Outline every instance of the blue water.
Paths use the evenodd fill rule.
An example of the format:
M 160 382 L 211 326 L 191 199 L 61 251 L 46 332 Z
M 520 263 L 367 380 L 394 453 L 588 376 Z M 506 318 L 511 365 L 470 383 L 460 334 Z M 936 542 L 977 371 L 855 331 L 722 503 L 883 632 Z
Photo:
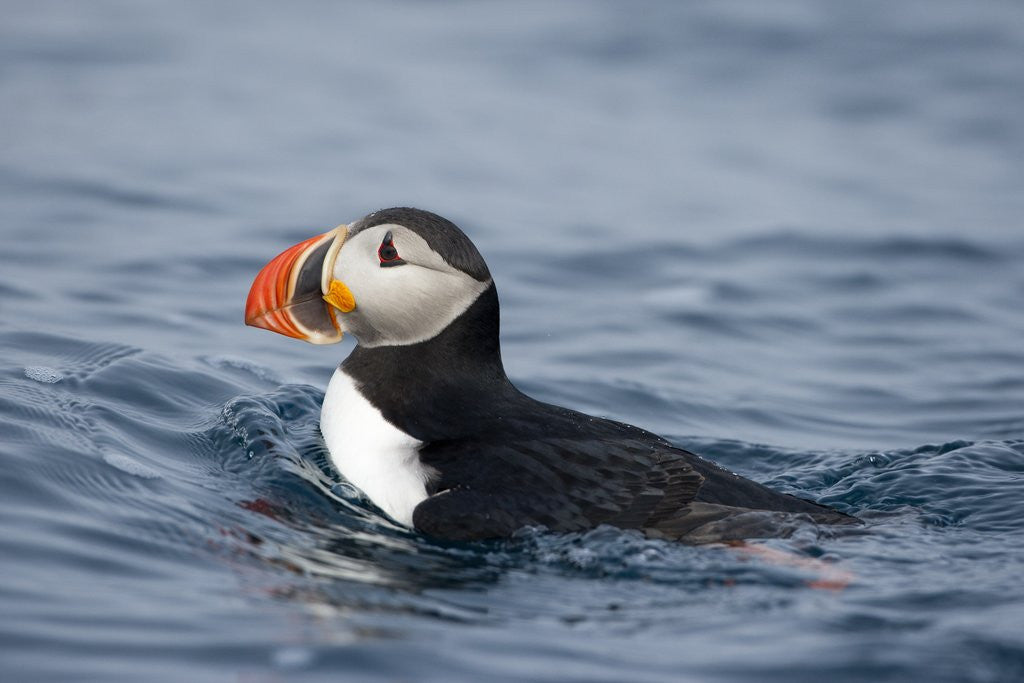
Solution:
M 0 25 L 0 673 L 4 681 L 549 680 L 624 681 L 1016 681 L 1024 676 L 1024 12 L 1018 2 L 421 3 L 8 1 Z M 842 591 L 810 588 L 818 569 L 777 564 L 730 549 L 682 546 L 608 528 L 572 536 L 527 530 L 509 541 L 463 545 L 433 542 L 389 523 L 329 467 L 318 433 L 318 408 L 332 368 L 352 347 L 313 347 L 241 325 L 244 298 L 257 269 L 286 246 L 382 206 L 429 208 L 460 223 L 482 250 L 499 285 L 506 365 L 515 382 L 538 398 L 641 425 L 761 482 L 862 516 L 864 531 L 839 535 L 809 528 L 767 547 L 835 567 L 853 578 Z

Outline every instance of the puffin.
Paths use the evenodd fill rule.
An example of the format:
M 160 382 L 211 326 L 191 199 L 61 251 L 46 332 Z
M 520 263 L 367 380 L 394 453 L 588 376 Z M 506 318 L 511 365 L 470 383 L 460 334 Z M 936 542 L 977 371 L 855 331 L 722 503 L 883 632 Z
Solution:
M 499 300 L 494 281 L 478 249 L 457 225 L 434 213 L 413 208 L 392 208 L 378 211 L 297 244 L 275 257 L 256 276 L 246 301 L 245 324 L 315 344 L 337 343 L 348 332 L 357 344 L 334 372 L 322 402 L 321 430 L 332 466 L 385 514 L 399 524 L 443 541 L 474 541 L 509 537 L 525 527 L 542 527 L 554 532 L 580 532 L 603 525 L 642 531 L 646 536 L 700 544 L 784 536 L 803 524 L 843 525 L 860 523 L 858 519 L 821 504 L 776 491 L 738 475 L 638 427 L 535 400 L 518 389 L 504 371 L 499 342 Z

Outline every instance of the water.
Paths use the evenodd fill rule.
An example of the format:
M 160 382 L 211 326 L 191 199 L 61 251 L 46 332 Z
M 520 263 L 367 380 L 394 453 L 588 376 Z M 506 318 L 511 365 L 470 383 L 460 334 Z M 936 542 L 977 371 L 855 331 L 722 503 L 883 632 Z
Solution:
M 92 3 L 7 1 L 0 31 L 0 435 L 0 669 L 5 680 L 479 680 L 483 678 L 633 681 L 1009 681 L 1024 678 L 1024 345 L 1024 68 L 1024 15 L 1018 3 L 648 3 L 641 10 L 615 3 Z M 861 515 L 865 533 L 835 536 L 809 529 L 767 547 L 833 564 L 854 578 L 844 590 L 814 590 L 812 568 L 778 565 L 728 549 L 685 547 L 607 528 L 570 536 L 528 530 L 507 541 L 461 546 L 433 542 L 390 524 L 330 469 L 317 433 L 318 409 L 330 372 L 352 346 L 316 348 L 240 325 L 244 298 L 258 267 L 287 245 L 385 205 L 431 208 L 463 225 L 488 259 L 502 296 L 504 357 L 513 380 L 536 397 L 639 424 L 762 482 Z

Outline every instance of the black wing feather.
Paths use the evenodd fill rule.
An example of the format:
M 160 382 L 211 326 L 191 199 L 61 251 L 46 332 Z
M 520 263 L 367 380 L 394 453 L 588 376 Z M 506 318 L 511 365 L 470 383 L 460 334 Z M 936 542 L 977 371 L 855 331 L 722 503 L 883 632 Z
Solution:
M 666 519 L 680 516 L 697 494 L 703 480 L 678 449 L 648 439 L 554 438 L 511 441 L 504 443 L 482 442 L 432 443 L 420 452 L 421 461 L 441 473 L 434 487 L 437 492 L 414 510 L 414 526 L 425 533 L 455 540 L 467 540 L 506 536 L 523 526 L 538 525 L 557 531 L 577 531 L 608 523 L 623 528 L 649 528 Z

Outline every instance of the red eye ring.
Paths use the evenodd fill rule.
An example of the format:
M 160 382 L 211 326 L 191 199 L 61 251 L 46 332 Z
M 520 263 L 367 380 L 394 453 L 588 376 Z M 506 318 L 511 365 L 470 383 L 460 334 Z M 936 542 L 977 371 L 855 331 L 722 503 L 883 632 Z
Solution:
M 395 264 L 401 262 L 401 258 L 393 243 L 392 233 L 389 230 L 386 234 L 378 250 L 378 256 L 382 265 L 387 264 Z

